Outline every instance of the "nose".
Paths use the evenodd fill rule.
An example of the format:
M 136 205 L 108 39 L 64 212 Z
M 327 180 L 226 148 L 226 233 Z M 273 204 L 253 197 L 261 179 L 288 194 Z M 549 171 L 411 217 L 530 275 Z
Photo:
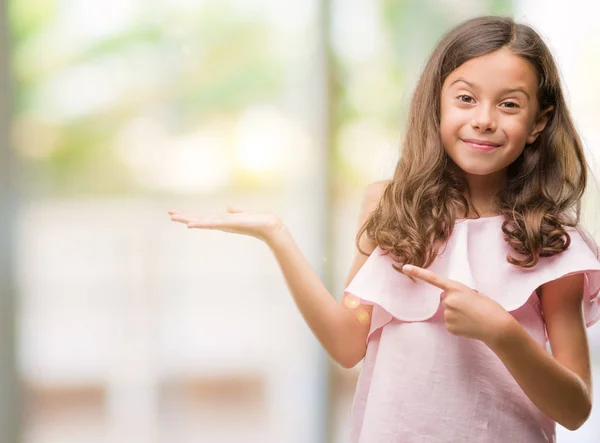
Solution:
M 474 110 L 473 118 L 471 124 L 473 128 L 478 130 L 482 132 L 494 132 L 496 129 L 496 124 L 494 116 L 494 112 L 489 106 L 481 105 Z

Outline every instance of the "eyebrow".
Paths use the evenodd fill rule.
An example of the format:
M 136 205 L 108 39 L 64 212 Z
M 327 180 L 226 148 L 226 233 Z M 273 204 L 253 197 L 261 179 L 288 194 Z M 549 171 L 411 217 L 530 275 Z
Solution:
M 506 93 L 520 92 L 524 94 L 528 99 L 530 99 L 530 95 L 528 94 L 526 90 L 520 87 L 516 87 L 518 88 L 509 88 L 502 91 L 501 91 L 503 94 Z M 466 84 L 470 87 L 474 89 L 478 89 L 475 85 L 469 82 L 462 78 L 458 78 L 458 79 L 451 83 L 450 86 L 451 86 L 458 82 L 462 82 Z

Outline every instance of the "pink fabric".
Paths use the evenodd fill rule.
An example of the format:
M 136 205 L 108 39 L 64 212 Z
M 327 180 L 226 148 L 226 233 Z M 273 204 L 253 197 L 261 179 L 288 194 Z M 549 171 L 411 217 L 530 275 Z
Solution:
M 374 305 L 367 348 L 352 407 L 351 443 L 470 442 L 495 443 L 538 443 L 555 442 L 555 423 L 531 403 L 498 358 L 482 342 L 452 335 L 445 329 L 439 289 L 420 281 L 415 283 L 392 268 L 393 259 L 378 247 L 368 259 L 344 292 L 359 298 L 361 303 Z M 505 260 L 510 251 L 501 231 L 502 216 L 459 221 L 445 247 L 430 268 L 437 273 L 465 284 L 494 299 L 510 312 L 537 342 L 544 346 L 546 342 L 545 326 L 535 290 L 544 283 L 574 273 L 585 273 L 584 309 L 586 323 L 589 327 L 599 319 L 600 262 L 591 248 L 592 244 L 579 230 L 568 228 L 572 243 L 567 250 L 555 256 L 541 259 L 533 270 L 525 270 L 511 265 Z

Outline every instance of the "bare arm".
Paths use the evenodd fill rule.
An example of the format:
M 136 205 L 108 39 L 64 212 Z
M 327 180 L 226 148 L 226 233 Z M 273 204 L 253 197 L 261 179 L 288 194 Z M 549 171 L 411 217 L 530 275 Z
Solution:
M 460 283 L 436 274 L 428 269 L 405 265 L 402 270 L 409 275 L 419 278 L 443 290 L 446 294 L 443 299 L 445 324 L 451 334 L 481 340 L 497 355 L 526 395 L 539 409 L 552 419 L 571 430 L 579 428 L 587 419 L 591 410 L 591 377 L 589 352 L 582 310 L 583 274 L 576 274 L 546 283 L 541 287 L 541 303 L 547 331 L 553 355 L 531 337 L 513 316 L 494 300 Z
M 325 287 L 297 246 L 289 232 L 282 226 L 267 239 L 267 243 L 273 252 L 283 273 L 288 288 L 300 312 L 314 334 L 332 358 L 346 368 L 353 367 L 364 357 L 366 350 L 366 339 L 371 322 L 359 321 L 354 310 L 347 308 L 342 304 L 338 303 Z M 358 222 L 359 228 L 377 205 L 387 182 L 376 182 L 368 186 L 365 192 Z M 346 281 L 346 287 L 362 266 L 368 257 L 357 251 Z M 369 254 L 377 247 L 363 235 L 360 247 Z M 361 306 L 368 314 L 370 319 L 371 307 Z
M 498 343 L 490 347 L 499 357 L 525 393 L 537 407 L 558 423 L 570 430 L 578 429 L 589 416 L 592 404 L 592 393 L 589 351 L 581 305 L 583 289 L 583 277 L 581 273 L 543 284 L 541 298 L 543 311 L 553 355 L 549 355 L 515 320 L 508 327 L 506 333 Z
M 217 230 L 252 236 L 265 242 L 273 252 L 280 266 L 287 285 L 298 308 L 310 328 L 332 358 L 345 367 L 352 367 L 364 357 L 366 350 L 366 339 L 369 331 L 371 310 L 368 306 L 354 306 L 356 301 L 340 305 L 327 290 L 298 247 L 289 232 L 276 215 L 269 213 L 253 213 L 234 206 L 228 206 L 226 214 L 199 215 L 170 209 L 169 213 L 172 221 L 184 224 L 189 228 Z M 365 192 L 359 218 L 359 228 L 377 206 L 388 182 L 375 182 L 368 186 Z M 369 256 L 357 252 L 347 280 L 346 286 L 359 270 Z M 361 239 L 361 248 L 369 255 L 376 248 L 364 235 Z

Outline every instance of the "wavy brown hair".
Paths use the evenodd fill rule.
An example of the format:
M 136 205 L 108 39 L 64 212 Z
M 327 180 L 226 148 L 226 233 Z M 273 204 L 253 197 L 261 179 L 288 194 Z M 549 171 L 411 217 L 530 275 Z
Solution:
M 587 184 L 587 167 L 580 139 L 575 129 L 561 89 L 559 73 L 549 49 L 537 33 L 530 26 L 515 23 L 511 18 L 488 16 L 469 20 L 455 27 L 441 39 L 426 65 L 418 83 L 411 102 L 401 157 L 376 209 L 368 218 L 357 234 L 357 244 L 364 233 L 384 250 L 392 254 L 396 263 L 394 267 L 399 272 L 403 264 L 409 263 L 424 267 L 429 267 L 438 254 L 440 248 L 451 235 L 458 214 L 468 215 L 471 209 L 466 197 L 469 191 L 463 173 L 446 154 L 440 137 L 440 106 L 442 85 L 449 74 L 467 61 L 502 48 L 507 48 L 533 65 L 537 73 L 539 111 L 552 106 L 546 126 L 532 145 L 527 145 L 521 155 L 507 168 L 507 180 L 493 202 L 503 218 L 502 232 L 513 253 L 506 258 L 511 264 L 525 268 L 535 267 L 540 258 L 557 254 L 569 248 L 570 238 L 564 227 L 577 225 L 580 217 L 581 199 Z

